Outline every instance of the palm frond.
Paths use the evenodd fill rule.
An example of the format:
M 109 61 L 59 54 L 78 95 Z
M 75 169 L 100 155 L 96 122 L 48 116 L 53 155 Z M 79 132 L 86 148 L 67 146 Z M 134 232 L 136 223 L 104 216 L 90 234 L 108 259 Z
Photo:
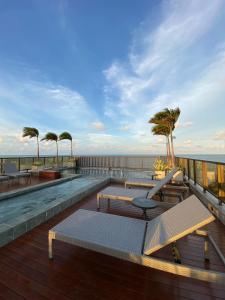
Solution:
M 178 107 L 174 109 L 165 108 L 164 110 L 157 113 L 149 120 L 149 123 L 159 124 L 171 127 L 173 131 L 175 127 L 175 124 L 177 121 L 179 117 L 180 113 L 180 109 Z
M 50 132 L 46 133 L 46 135 L 40 140 L 43 141 L 43 140 L 50 141 L 56 141 L 57 142 L 58 141 L 58 137 L 55 133 L 51 132 Z
M 36 137 L 40 136 L 39 135 L 39 133 L 38 129 L 30 127 L 24 127 L 23 130 L 23 135 L 21 136 L 26 137 L 27 137 L 27 136 L 31 138 Z
M 153 126 L 151 130 L 154 136 L 155 135 L 160 135 L 169 136 L 170 132 L 170 131 L 169 127 L 164 125 L 158 124 L 154 126 Z
M 64 132 L 59 135 L 59 140 L 68 140 L 72 141 L 72 137 L 70 133 L 68 132 Z

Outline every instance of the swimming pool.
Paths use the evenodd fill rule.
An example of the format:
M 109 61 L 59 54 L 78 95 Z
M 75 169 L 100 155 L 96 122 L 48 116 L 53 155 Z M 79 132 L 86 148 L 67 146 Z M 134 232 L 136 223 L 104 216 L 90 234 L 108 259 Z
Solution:
M 105 168 L 97 168 L 93 167 L 91 168 L 78 168 L 63 170 L 61 173 L 63 177 L 65 177 L 71 174 L 79 174 L 89 176 L 100 176 L 116 178 L 151 178 L 151 175 L 155 172 L 150 170 L 145 170 L 125 169 L 117 169 L 111 168 L 113 169 Z
M 44 222 L 58 213 L 99 189 L 111 181 L 109 177 L 92 177 L 82 177 L 56 185 L 48 187 L 35 191 L 0 201 L 0 246 L 5 244 L 38 225 Z

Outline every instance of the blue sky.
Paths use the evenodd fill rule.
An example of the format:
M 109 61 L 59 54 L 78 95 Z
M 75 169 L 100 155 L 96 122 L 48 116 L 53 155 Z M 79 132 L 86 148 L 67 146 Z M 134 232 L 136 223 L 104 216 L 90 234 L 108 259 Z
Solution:
M 148 120 L 154 113 L 166 107 L 174 108 L 179 105 L 182 113 L 175 132 L 175 141 L 176 153 L 225 153 L 225 123 L 224 119 L 225 105 L 225 0 L 169 0 L 135 1 L 78 0 L 72 1 L 60 0 L 10 0 L 0 0 L 0 147 L 0 154 L 35 154 L 35 141 L 22 138 L 22 127 L 31 126 L 39 129 L 41 137 L 48 131 L 56 132 L 69 131 L 74 139 L 74 149 L 77 154 L 153 154 L 165 152 L 164 138 L 152 136 Z M 41 142 L 41 154 L 55 154 L 55 145 L 47 142 Z M 65 154 L 69 152 L 68 142 L 60 142 L 60 153 Z

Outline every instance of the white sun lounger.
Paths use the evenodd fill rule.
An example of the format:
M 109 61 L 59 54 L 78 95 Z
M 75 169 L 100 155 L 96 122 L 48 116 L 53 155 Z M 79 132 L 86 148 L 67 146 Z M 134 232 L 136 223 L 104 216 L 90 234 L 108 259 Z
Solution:
M 99 192 L 97 195 L 97 207 L 100 208 L 100 200 L 102 199 L 115 200 L 129 201 L 131 202 L 134 198 L 139 197 L 149 198 L 150 199 L 162 189 L 172 178 L 176 171 L 176 169 L 174 169 L 174 170 L 167 174 L 167 176 L 163 179 L 157 182 L 157 183 L 153 188 L 148 191 L 139 189 L 128 189 L 116 187 L 107 187 Z
M 149 222 L 141 220 L 114 215 L 80 209 L 60 223 L 54 227 L 49 232 L 49 258 L 53 258 L 52 245 L 53 247 L 53 240 L 58 240 L 125 260 L 142 265 L 175 274 L 213 282 L 217 282 L 225 284 L 225 274 L 223 273 L 206 270 L 176 263 L 156 258 L 150 256 L 151 254 L 167 245 L 172 243 L 185 236 L 194 232 L 207 237 L 205 241 L 205 256 L 207 259 L 208 239 L 207 233 L 203 231 L 198 231 L 198 229 L 214 220 L 214 216 L 209 212 L 197 198 L 193 195 Z
M 148 187 L 153 187 L 160 181 L 158 180 L 154 180 L 147 178 L 131 178 L 133 179 L 129 179 L 125 181 L 125 188 L 129 187 L 130 186 Z
M 133 186 L 140 187 L 150 187 L 150 188 L 155 186 L 160 181 L 158 180 L 154 180 L 147 178 L 130 178 L 125 181 L 125 188 Z M 178 168 L 175 168 L 169 172 L 165 177 L 170 176 L 171 173 L 173 173 L 173 177 L 169 180 L 172 181 L 178 172 Z M 178 186 L 182 188 L 183 187 L 185 187 L 181 184 L 181 181 L 176 181 L 176 180 L 172 183 L 178 187 Z M 171 186 L 169 185 L 167 186 L 165 186 L 169 189 Z

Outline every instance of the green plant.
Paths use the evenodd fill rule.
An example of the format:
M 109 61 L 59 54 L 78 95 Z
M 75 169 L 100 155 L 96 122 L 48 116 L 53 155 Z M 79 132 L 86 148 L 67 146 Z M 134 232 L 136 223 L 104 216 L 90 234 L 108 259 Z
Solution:
M 27 137 L 31 138 L 35 137 L 37 142 L 37 156 L 39 159 L 39 133 L 38 129 L 30 127 L 24 127 L 23 130 L 23 135 L 21 136 L 25 137 L 29 136 Z
M 166 145 L 167 161 L 168 165 L 172 164 L 171 163 L 171 156 L 170 143 L 169 139 L 170 131 L 168 127 L 164 125 L 158 124 L 157 124 L 153 126 L 151 132 L 152 130 L 153 135 L 158 135 L 165 136 L 166 138 Z
M 43 162 L 40 160 L 38 160 L 34 162 L 33 165 L 33 166 L 37 166 L 38 167 L 43 165 Z
M 168 169 L 168 165 L 162 160 L 159 158 L 157 158 L 154 163 L 153 165 L 155 170 L 158 171 L 166 171 L 164 170 Z
M 72 141 L 73 141 L 71 134 L 68 132 L 64 132 L 60 134 L 59 137 L 59 141 L 64 140 L 69 140 L 71 144 L 71 152 L 70 150 L 71 154 L 71 159 L 73 156 L 73 155 Z
M 46 140 L 47 141 L 55 141 L 56 143 L 56 151 L 57 165 L 58 163 L 58 137 L 55 133 L 51 132 L 49 132 L 40 140 L 42 141 Z
M 179 108 L 171 109 L 165 108 L 164 110 L 157 113 L 149 120 L 149 123 L 155 123 L 153 124 L 163 125 L 167 127 L 169 131 L 169 145 L 171 157 L 171 166 L 174 167 L 175 167 L 175 158 L 173 140 L 173 130 L 175 129 L 175 125 L 178 119 L 180 114 L 180 110 Z

